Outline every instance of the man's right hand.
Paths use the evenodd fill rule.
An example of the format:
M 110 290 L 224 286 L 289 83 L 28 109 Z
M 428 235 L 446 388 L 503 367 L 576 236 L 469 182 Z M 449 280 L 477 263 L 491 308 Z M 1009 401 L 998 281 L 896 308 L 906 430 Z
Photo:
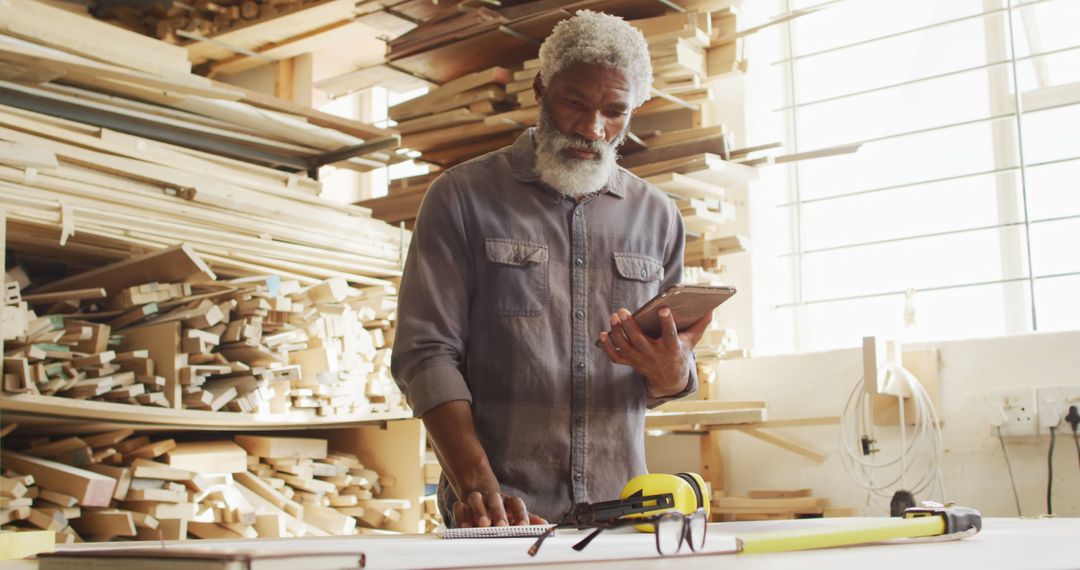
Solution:
M 454 517 L 456 526 L 464 528 L 517 525 L 539 525 L 548 524 L 546 520 L 534 514 L 529 514 L 524 502 L 520 497 L 507 495 L 493 491 L 486 492 L 472 491 L 464 499 L 454 503 Z

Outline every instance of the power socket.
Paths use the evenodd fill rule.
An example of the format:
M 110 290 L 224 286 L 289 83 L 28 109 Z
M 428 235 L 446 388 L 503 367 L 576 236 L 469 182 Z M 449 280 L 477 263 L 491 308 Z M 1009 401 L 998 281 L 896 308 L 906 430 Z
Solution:
M 1004 412 L 1004 422 L 1000 427 L 1001 435 L 1005 437 L 1012 437 L 1035 436 L 1039 435 L 1037 390 L 1033 388 L 1019 388 L 1013 389 L 997 390 L 991 393 L 989 400 L 990 405 L 997 416 Z
M 1066 427 L 1064 418 L 1068 413 L 1069 405 L 1076 405 L 1080 408 L 1080 385 L 1072 385 L 1068 386 L 1053 386 L 1036 388 L 1036 395 L 1039 415 L 1049 417 L 1056 415 L 1059 420 L 1055 427 L 1061 428 Z M 1048 426 L 1038 431 L 1044 435 L 1049 433 Z M 1071 431 L 1071 427 L 1067 428 Z

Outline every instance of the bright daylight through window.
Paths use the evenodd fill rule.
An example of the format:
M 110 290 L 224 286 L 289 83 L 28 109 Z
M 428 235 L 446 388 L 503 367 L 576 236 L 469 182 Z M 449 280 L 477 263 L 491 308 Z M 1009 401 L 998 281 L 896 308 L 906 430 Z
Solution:
M 754 279 L 770 290 L 768 328 L 755 335 L 763 352 L 818 350 L 857 345 L 865 333 L 913 341 L 954 339 L 1080 328 L 1080 145 L 1080 2 L 1073 0 L 914 0 L 850 0 L 827 2 L 789 0 L 776 2 L 774 14 L 821 7 L 753 40 L 776 45 L 766 74 L 775 97 L 771 122 L 790 153 L 861 143 L 858 152 L 775 167 L 768 188 L 772 223 L 765 231 L 781 237 L 766 253 L 769 280 Z

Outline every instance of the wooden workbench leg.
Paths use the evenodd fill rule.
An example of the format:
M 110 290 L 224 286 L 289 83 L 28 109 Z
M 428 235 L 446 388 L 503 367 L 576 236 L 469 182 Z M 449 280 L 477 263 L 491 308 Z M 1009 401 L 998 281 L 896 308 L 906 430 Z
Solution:
M 721 439 L 721 431 L 710 431 L 703 434 L 700 439 L 701 451 L 702 476 L 711 486 L 713 493 L 725 491 L 724 464 L 720 447 Z M 713 497 L 709 497 L 710 502 Z

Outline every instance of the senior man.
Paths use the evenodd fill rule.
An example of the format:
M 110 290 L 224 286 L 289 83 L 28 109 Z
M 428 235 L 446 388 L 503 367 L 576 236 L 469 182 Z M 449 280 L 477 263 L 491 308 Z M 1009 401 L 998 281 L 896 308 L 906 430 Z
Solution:
M 666 309 L 660 311 L 665 331 L 659 340 L 642 334 L 628 312 L 681 278 L 685 232 L 676 206 L 662 192 L 617 166 L 617 150 L 628 130 L 632 111 L 648 99 L 652 73 L 647 45 L 641 33 L 618 17 L 582 10 L 556 27 L 540 49 L 541 65 L 534 86 L 540 106 L 538 126 L 523 133 L 513 145 L 451 168 L 431 184 L 419 213 L 402 280 L 391 370 L 417 415 L 424 421 L 445 475 L 439 486 L 439 507 L 450 526 L 484 526 L 558 521 L 577 502 L 615 499 L 626 481 L 644 472 L 644 409 L 697 390 L 692 350 L 705 330 L 707 318 L 680 332 Z

